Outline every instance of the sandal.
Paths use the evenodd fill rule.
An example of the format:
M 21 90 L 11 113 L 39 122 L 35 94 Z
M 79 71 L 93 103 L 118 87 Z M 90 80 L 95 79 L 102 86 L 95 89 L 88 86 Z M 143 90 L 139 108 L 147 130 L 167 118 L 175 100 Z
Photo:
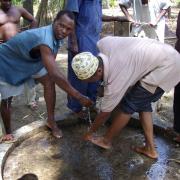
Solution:
M 8 144 L 16 142 L 16 140 L 12 134 L 8 134 L 4 135 L 4 136 L 0 138 L 0 143 L 3 143 Z

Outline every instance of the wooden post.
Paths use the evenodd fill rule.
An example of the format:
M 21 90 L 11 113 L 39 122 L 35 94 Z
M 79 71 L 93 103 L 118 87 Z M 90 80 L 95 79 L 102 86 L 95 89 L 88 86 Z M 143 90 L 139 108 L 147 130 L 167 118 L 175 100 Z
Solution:
M 122 36 L 126 37 L 130 36 L 130 22 L 121 22 L 115 21 L 114 24 L 114 35 L 117 36 Z

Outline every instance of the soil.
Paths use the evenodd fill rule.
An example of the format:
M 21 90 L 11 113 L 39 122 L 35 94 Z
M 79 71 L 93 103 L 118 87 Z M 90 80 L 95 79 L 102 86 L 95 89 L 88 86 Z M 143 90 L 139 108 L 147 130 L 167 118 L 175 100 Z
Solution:
M 47 116 L 46 113 L 46 109 L 45 102 L 43 96 L 43 89 L 41 85 L 39 85 L 41 84 L 37 85 L 37 94 L 39 99 L 38 103 L 39 107 L 38 110 L 32 111 L 26 104 L 25 99 L 23 93 L 21 96 L 15 97 L 13 102 L 12 105 L 12 129 L 15 130 L 21 127 L 22 126 L 34 121 L 39 120 L 45 120 Z M 179 9 L 174 7 L 175 8 L 172 8 L 171 18 L 167 21 L 166 32 L 166 42 L 170 43 L 170 44 L 174 45 L 176 39 L 175 38 L 175 33 L 177 17 L 177 12 L 178 14 Z M 170 93 L 165 95 L 160 103 L 160 107 L 161 107 L 160 111 L 159 111 L 161 115 L 166 117 L 168 118 L 163 118 L 167 121 L 171 122 L 171 125 L 173 120 L 172 115 L 173 117 L 172 110 L 172 92 Z M 65 114 L 63 113 L 68 111 L 68 110 L 66 106 L 67 101 L 66 98 L 66 93 L 61 90 L 60 88 L 56 87 L 56 95 L 57 99 L 56 104 L 55 114 L 60 115 Z M 57 57 L 57 64 L 61 72 L 66 75 L 67 73 L 67 57 L 66 44 L 59 52 L 58 56 Z M 113 23 L 103 23 L 103 29 L 102 36 L 111 35 L 113 35 Z M 120 10 L 118 9 L 111 9 L 109 10 L 104 10 L 105 15 L 106 14 L 111 14 L 115 15 L 120 14 Z

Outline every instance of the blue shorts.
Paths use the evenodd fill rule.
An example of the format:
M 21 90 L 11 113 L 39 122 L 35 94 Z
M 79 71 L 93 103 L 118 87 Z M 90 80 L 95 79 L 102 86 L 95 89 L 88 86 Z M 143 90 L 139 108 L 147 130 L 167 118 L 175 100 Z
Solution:
M 157 87 L 155 93 L 153 94 L 141 86 L 140 83 L 138 83 L 134 86 L 133 86 L 131 90 L 125 95 L 120 103 L 120 107 L 123 112 L 128 114 L 132 114 L 135 112 L 152 112 L 152 108 L 151 103 L 154 102 L 158 101 L 160 99 L 164 92 L 161 88 Z

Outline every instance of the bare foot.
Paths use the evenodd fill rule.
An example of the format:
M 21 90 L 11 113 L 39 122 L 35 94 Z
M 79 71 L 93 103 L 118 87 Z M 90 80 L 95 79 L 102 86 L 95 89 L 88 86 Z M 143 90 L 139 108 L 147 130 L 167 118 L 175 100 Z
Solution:
M 57 138 L 58 138 L 58 139 L 63 137 L 62 131 L 58 128 L 56 124 L 54 124 L 52 125 L 47 122 L 46 125 L 52 132 L 52 135 Z
M 151 150 L 149 149 L 145 146 L 141 147 L 136 147 L 132 148 L 135 152 L 140 153 L 148 157 L 153 159 L 157 159 L 158 158 L 158 154 L 155 150 Z
M 94 137 L 93 136 L 92 134 L 87 132 L 87 133 L 83 135 L 82 139 L 86 141 L 92 141 L 90 140 Z
M 0 138 L 0 143 L 12 143 L 16 141 L 16 140 L 12 134 L 8 134 L 4 135 L 4 136 Z
M 106 141 L 104 138 L 105 137 L 92 137 L 94 138 L 90 139 L 91 142 L 96 145 L 105 149 L 111 149 L 112 146 L 111 143 L 107 142 Z

